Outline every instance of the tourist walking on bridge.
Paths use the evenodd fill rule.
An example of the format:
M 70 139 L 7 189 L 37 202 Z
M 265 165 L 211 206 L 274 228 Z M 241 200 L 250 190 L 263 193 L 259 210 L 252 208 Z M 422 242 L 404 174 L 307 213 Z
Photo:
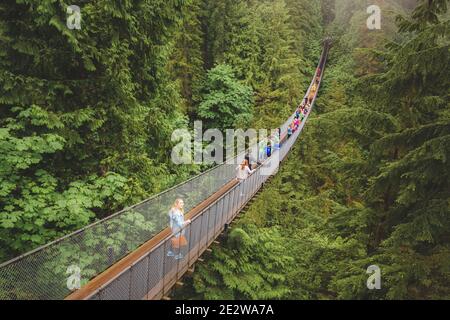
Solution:
M 266 154 L 267 158 L 270 158 L 272 155 L 272 143 L 273 142 L 269 141 L 266 148 Z
M 313 101 L 317 91 L 318 85 L 318 81 L 316 80 L 311 88 L 309 95 L 309 104 L 311 105 Z
M 251 170 L 249 167 L 249 165 L 248 160 L 244 160 L 241 165 L 237 167 L 237 179 L 239 182 L 240 183 L 244 182 L 255 170 Z M 244 195 L 243 192 L 242 187 L 240 195 L 241 197 Z
M 250 169 L 248 160 L 244 160 L 241 165 L 240 164 L 237 168 L 237 180 L 240 182 L 245 181 L 248 177 L 250 175 L 255 171 Z
M 187 246 L 187 240 L 185 236 L 185 232 L 184 228 L 191 223 L 191 220 L 184 221 L 184 201 L 181 199 L 177 199 L 169 212 L 170 223 L 170 227 L 172 230 L 173 237 L 171 240 L 171 248 L 166 256 L 175 257 L 176 260 L 182 259 L 184 254 L 180 253 L 182 248 Z M 178 250 L 179 252 L 176 256 L 174 251 Z
M 302 111 L 307 107 L 309 103 L 308 101 L 308 97 L 305 97 L 302 105 Z
M 294 132 L 296 132 L 299 128 L 300 124 L 300 120 L 297 118 L 295 118 L 293 123 L 294 125 Z
M 293 124 L 289 125 L 287 132 L 287 139 L 290 139 L 293 133 L 293 125 L 291 125 Z

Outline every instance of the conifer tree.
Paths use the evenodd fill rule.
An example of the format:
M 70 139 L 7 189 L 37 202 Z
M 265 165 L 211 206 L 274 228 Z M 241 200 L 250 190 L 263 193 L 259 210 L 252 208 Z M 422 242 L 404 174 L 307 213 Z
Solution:
M 178 1 L 100 1 L 80 3 L 81 13 L 81 30 L 71 30 L 66 26 L 67 7 L 64 1 L 23 1 L 7 0 L 0 3 L 0 110 L 2 163 L 0 173 L 2 188 L 0 195 L 0 247 L 10 255 L 30 249 L 87 224 L 95 218 L 101 218 L 128 203 L 141 200 L 144 195 L 163 189 L 182 176 L 182 169 L 178 168 L 180 175 L 167 175 L 166 164 L 170 160 L 171 133 L 182 120 L 179 95 L 175 86 L 171 84 L 167 66 L 169 54 L 172 50 L 171 37 L 178 22 L 183 4 Z

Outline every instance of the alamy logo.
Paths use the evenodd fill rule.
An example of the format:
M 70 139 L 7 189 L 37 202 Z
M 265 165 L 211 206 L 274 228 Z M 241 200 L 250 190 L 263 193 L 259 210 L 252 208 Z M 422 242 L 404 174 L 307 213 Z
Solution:
M 367 288 L 370 290 L 376 290 L 374 289 L 380 290 L 381 288 L 381 270 L 378 266 L 374 265 L 370 266 L 369 266 L 367 270 L 367 274 L 371 274 L 367 281 Z
M 66 272 L 66 274 L 70 275 L 67 280 L 67 288 L 71 291 L 77 290 L 81 288 L 81 270 L 78 266 L 74 265 L 70 266 L 69 266 Z
M 81 10 L 79 6 L 73 5 L 71 5 L 67 7 L 67 14 L 69 15 L 67 18 L 66 24 L 69 29 L 72 30 L 76 29 L 79 30 L 81 29 Z
M 173 132 L 172 137 L 172 141 L 175 145 L 172 151 L 172 162 L 177 165 L 186 164 L 241 164 L 246 155 L 250 158 L 250 162 L 264 164 L 261 169 L 260 174 L 270 176 L 276 174 L 279 167 L 279 157 L 281 145 L 280 136 L 280 131 L 275 128 L 269 136 L 269 131 L 264 129 L 259 130 L 259 140 L 258 137 L 258 131 L 254 129 L 249 129 L 245 131 L 241 129 L 236 130 L 230 129 L 224 133 L 217 129 L 209 129 L 203 133 L 203 125 L 202 121 L 194 121 L 194 135 L 187 129 L 178 129 Z M 251 146 L 247 149 L 247 145 Z
M 369 17 L 367 20 L 367 28 L 370 30 L 380 30 L 381 28 L 381 10 L 379 6 L 375 5 L 372 5 L 367 8 L 367 13 L 371 15 Z

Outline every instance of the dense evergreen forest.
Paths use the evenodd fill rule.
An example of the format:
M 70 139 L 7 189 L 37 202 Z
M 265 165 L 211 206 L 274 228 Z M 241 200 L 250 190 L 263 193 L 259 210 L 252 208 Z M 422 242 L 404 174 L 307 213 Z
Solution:
M 448 0 L 169 0 L 77 1 L 82 10 L 82 28 L 74 32 L 66 28 L 66 2 L 62 0 L 1 0 L 0 13 L 0 263 L 74 231 L 185 180 L 206 169 L 206 165 L 174 165 L 171 160 L 173 130 L 183 128 L 191 130 L 194 120 L 203 120 L 206 128 L 277 128 L 298 106 L 314 73 L 325 36 L 333 37 L 333 46 L 318 102 L 301 138 L 278 173 L 210 255 L 176 296 L 191 299 L 450 299 L 450 187 L 449 28 Z M 375 2 L 383 11 L 382 30 L 368 30 L 366 8 Z M 382 271 L 382 290 L 368 291 L 366 285 L 368 265 L 379 265 Z
M 175 129 L 190 128 L 194 119 L 202 119 L 210 128 L 274 128 L 291 112 L 313 72 L 314 65 L 303 61 L 318 57 L 321 49 L 321 26 L 319 22 L 294 21 L 295 12 L 316 16 L 320 15 L 320 6 L 296 1 L 191 0 L 187 1 L 79 1 L 82 8 L 82 28 L 73 32 L 66 28 L 65 1 L 23 1 L 7 0 L 0 3 L 0 125 L 0 262 L 76 230 L 125 206 L 130 205 L 168 188 L 205 169 L 201 166 L 176 166 L 171 163 L 172 133 Z
M 416 7 L 414 1 L 377 1 L 384 13 L 382 31 L 369 31 L 365 29 L 367 1 L 336 1 L 325 1 L 335 9 L 324 16 L 325 31 L 333 35 L 334 43 L 319 100 L 300 141 L 282 168 L 227 235 L 203 264 L 199 264 L 188 289 L 179 290 L 178 297 L 201 299 L 450 299 L 450 168 L 448 161 L 450 155 L 449 60 L 449 22 L 446 1 L 420 1 Z M 369 291 L 366 286 L 367 268 L 370 264 L 379 266 L 382 274 L 381 290 Z

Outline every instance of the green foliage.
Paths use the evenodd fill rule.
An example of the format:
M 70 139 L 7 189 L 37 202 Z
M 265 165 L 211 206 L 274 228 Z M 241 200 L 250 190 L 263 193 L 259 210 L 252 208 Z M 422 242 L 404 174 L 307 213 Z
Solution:
M 170 81 L 169 60 L 174 45 L 171 39 L 179 23 L 184 1 L 123 1 L 119 2 L 101 1 L 79 3 L 82 15 L 81 30 L 69 30 L 66 26 L 66 3 L 62 1 L 7 0 L 0 3 L 0 144 L 1 154 L 0 177 L 1 242 L 0 261 L 81 227 L 124 206 L 181 181 L 197 168 L 170 167 L 171 135 L 174 129 L 186 125 L 186 118 L 181 112 L 181 101 L 177 86 Z
M 327 75 L 316 106 L 316 113 L 278 175 L 272 180 L 231 233 L 224 247 L 215 249 L 207 265 L 201 265 L 194 279 L 194 289 L 204 299 L 448 299 L 450 278 L 449 214 L 450 202 L 450 118 L 448 65 L 450 61 L 448 0 L 382 1 L 383 32 L 368 32 L 365 25 L 367 1 L 249 0 L 207 0 L 81 1 L 82 30 L 70 30 L 65 26 L 67 2 L 60 0 L 3 0 L 0 6 L 0 262 L 66 234 L 181 181 L 200 169 L 195 166 L 173 166 L 170 161 L 172 131 L 187 126 L 198 115 L 211 128 L 227 129 L 239 127 L 276 128 L 300 100 L 314 70 L 324 29 L 335 38 Z M 166 226 L 150 222 L 147 213 L 131 211 L 81 234 L 78 245 L 66 241 L 45 251 L 45 259 L 36 255 L 36 278 L 58 297 L 68 292 L 59 292 L 68 265 L 80 265 L 84 282 L 111 264 L 102 252 L 107 248 L 115 262 Z M 368 292 L 366 268 L 374 263 L 382 268 L 382 290 Z M 12 283 L 17 298 L 37 298 L 28 294 L 27 283 Z M 166 215 L 166 206 L 150 212 L 158 218 Z M 198 199 L 194 196 L 186 202 L 193 205 Z M 43 270 L 54 269 L 54 278 Z M 85 253 L 101 247 L 97 254 Z
M 202 6 L 194 6 L 191 15 L 200 21 L 201 29 L 196 22 L 184 38 L 190 37 L 191 41 L 180 49 L 190 60 L 188 78 L 184 75 L 178 79 L 192 89 L 194 100 L 197 92 L 203 90 L 203 84 L 197 80 L 205 77 L 198 67 L 199 59 L 203 61 L 205 72 L 219 65 L 226 64 L 232 67 L 237 78 L 253 88 L 255 95 L 255 105 L 252 126 L 256 128 L 276 128 L 281 120 L 287 117 L 292 110 L 292 105 L 300 99 L 302 89 L 313 71 L 305 58 L 317 59 L 320 49 L 321 28 L 320 21 L 320 6 L 307 1 L 269 1 L 217 0 L 215 1 L 203 1 Z M 199 36 L 203 37 L 203 44 L 199 45 Z M 307 74 L 308 78 L 303 78 L 300 74 Z M 200 56 L 199 47 L 204 48 Z
M 302 91 L 305 86 L 302 86 L 302 52 L 297 50 L 300 47 L 308 46 L 307 41 L 300 39 L 296 36 L 296 30 L 291 21 L 295 18 L 300 19 L 304 18 L 311 12 L 296 12 L 295 16 L 291 18 L 289 14 L 290 9 L 284 0 L 279 0 L 272 2 L 264 2 L 256 8 L 256 14 L 258 18 L 259 43 L 262 51 L 258 62 L 261 68 L 263 77 L 258 79 L 257 94 L 256 100 L 257 106 L 257 111 L 255 115 L 256 123 L 256 127 L 269 128 L 275 128 L 279 125 L 280 119 L 285 119 L 292 113 L 292 109 L 301 99 Z M 320 40 L 316 38 L 312 41 L 318 43 Z M 318 54 L 314 56 L 317 58 Z
M 219 65 L 209 71 L 203 87 L 204 92 L 202 96 L 202 100 L 198 108 L 198 113 L 199 117 L 205 120 L 209 128 L 217 128 L 223 130 L 237 127 L 241 124 L 248 124 L 252 116 L 252 108 L 253 93 L 251 88 L 238 82 L 234 75 L 232 68 L 227 65 Z
M 274 229 L 282 230 L 284 252 L 294 259 L 295 268 L 286 271 L 288 298 L 299 299 L 448 299 L 450 295 L 450 249 L 449 245 L 450 181 L 448 160 L 450 156 L 449 78 L 446 72 L 450 59 L 449 53 L 447 1 L 421 1 L 408 17 L 397 17 L 398 29 L 391 12 L 384 16 L 382 33 L 371 33 L 361 29 L 365 24 L 366 1 L 338 1 L 336 5 L 336 20 L 328 26 L 335 38 L 323 87 L 316 105 L 317 114 L 310 120 L 299 142 L 278 174 L 264 190 L 238 223 L 238 230 L 249 228 L 256 233 Z M 205 298 L 242 298 L 241 293 L 229 290 L 225 283 L 234 277 L 225 271 L 247 256 L 247 252 L 231 251 L 235 243 L 228 242 L 224 249 L 217 249 L 208 264 L 197 273 L 194 288 Z M 382 290 L 368 291 L 366 270 L 371 264 L 381 267 Z M 403 10 L 397 3 L 387 1 L 381 10 Z M 226 296 L 220 295 L 219 286 L 227 287 Z M 256 271 L 247 277 L 257 277 Z M 246 241 L 238 243 L 246 248 Z
M 236 228 L 231 232 L 227 241 L 227 248 L 219 251 L 214 251 L 213 261 L 207 268 L 199 266 L 199 275 L 195 279 L 194 285 L 198 293 L 200 293 L 207 299 L 279 299 L 286 298 L 290 291 L 287 286 L 287 279 L 286 275 L 293 267 L 293 259 L 290 254 L 284 250 L 284 238 L 276 228 L 258 229 L 247 225 L 246 230 Z
M 126 179 L 119 175 L 111 173 L 101 177 L 94 175 L 89 176 L 82 180 L 70 182 L 67 187 L 52 174 L 50 166 L 53 157 L 70 143 L 61 136 L 66 127 L 62 118 L 35 105 L 28 108 L 15 108 L 11 110 L 17 116 L 4 119 L 5 126 L 0 131 L 0 180 L 1 184 L 0 193 L 0 241 L 2 250 L 0 258 L 4 258 L 24 251 L 29 248 L 44 244 L 56 237 L 64 235 L 67 230 L 74 230 L 87 224 L 95 217 L 94 208 L 114 207 L 115 204 L 124 202 L 127 194 Z M 61 132 L 61 135 L 52 132 Z
M 450 192 L 450 172 L 448 162 L 450 154 L 450 122 L 447 114 L 449 106 L 449 77 L 441 71 L 447 69 L 450 62 L 449 20 L 439 16 L 447 10 L 445 1 L 424 1 L 413 11 L 410 22 L 400 18 L 400 32 L 407 33 L 407 41 L 388 45 L 385 59 L 386 71 L 374 76 L 376 84 L 373 92 L 379 92 L 380 101 L 390 101 L 383 110 L 397 118 L 401 126 L 398 132 L 386 134 L 373 145 L 370 156 L 380 164 L 368 190 L 367 199 L 369 206 L 378 212 L 380 228 L 375 238 L 380 251 L 379 260 L 389 262 L 389 269 L 386 273 L 392 283 L 386 297 L 395 298 L 432 298 L 449 296 L 439 283 L 449 282 L 448 256 L 450 251 L 448 244 L 448 237 L 450 226 L 448 219 Z M 399 278 L 394 274 L 403 268 L 403 278 L 397 283 L 391 280 Z M 429 261 L 435 262 L 430 266 Z
M 187 3 L 182 12 L 182 20 L 181 25 L 176 32 L 176 46 L 172 57 L 171 66 L 174 77 L 179 83 L 181 96 L 183 97 L 186 108 L 190 116 L 195 116 L 196 107 L 196 103 L 200 98 L 200 90 L 206 73 L 204 69 L 203 53 L 202 48 L 204 43 L 203 39 L 204 35 L 202 28 L 202 23 L 203 13 L 202 6 L 203 0 L 192 0 Z

